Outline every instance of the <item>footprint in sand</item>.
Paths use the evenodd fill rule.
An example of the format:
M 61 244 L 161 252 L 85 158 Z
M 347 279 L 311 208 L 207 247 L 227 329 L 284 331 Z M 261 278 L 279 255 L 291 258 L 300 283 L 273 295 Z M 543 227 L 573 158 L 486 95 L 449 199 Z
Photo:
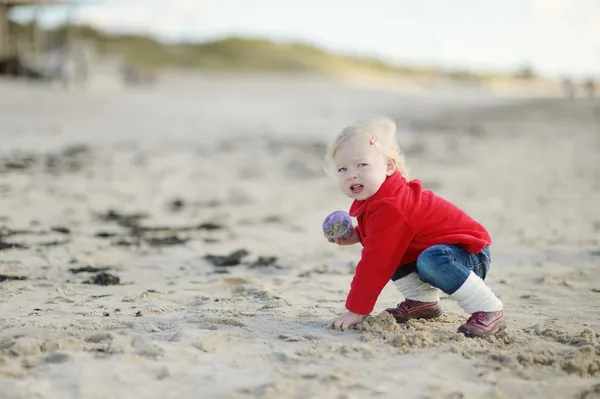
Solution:
M 102 352 L 109 355 L 132 354 L 149 358 L 155 358 L 164 356 L 165 351 L 153 341 L 145 339 L 137 335 L 124 335 L 122 336 L 115 336 L 108 344 Z
M 223 318 L 218 317 L 214 318 L 207 318 L 203 321 L 210 325 L 210 324 L 214 324 L 226 326 L 241 327 L 246 327 L 246 324 L 245 324 L 238 319 L 236 318 Z
M 202 338 L 198 341 L 191 344 L 198 349 L 204 352 L 209 353 L 213 353 L 218 351 L 219 349 L 229 347 L 233 341 L 233 337 L 229 334 L 220 332 L 216 332 L 208 335 Z

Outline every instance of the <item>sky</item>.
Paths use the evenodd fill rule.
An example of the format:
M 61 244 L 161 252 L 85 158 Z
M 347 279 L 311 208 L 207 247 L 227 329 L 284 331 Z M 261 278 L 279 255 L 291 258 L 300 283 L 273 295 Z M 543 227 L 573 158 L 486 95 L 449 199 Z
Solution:
M 204 41 L 233 35 L 259 37 L 282 41 L 301 41 L 330 50 L 354 55 L 373 56 L 394 64 L 511 72 L 524 65 L 531 65 L 536 72 L 547 76 L 600 77 L 600 0 L 308 0 L 81 0 L 80 5 L 70 10 L 73 19 L 113 32 L 146 33 L 167 41 Z M 55 7 L 43 7 L 40 19 L 48 26 L 65 20 L 67 9 Z M 15 19 L 26 20 L 32 13 L 24 8 L 14 14 Z

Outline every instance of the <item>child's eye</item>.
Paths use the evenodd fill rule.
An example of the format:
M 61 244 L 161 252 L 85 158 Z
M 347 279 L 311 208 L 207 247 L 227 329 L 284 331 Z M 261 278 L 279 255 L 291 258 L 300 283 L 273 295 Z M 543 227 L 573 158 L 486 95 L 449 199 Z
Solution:
M 356 166 L 360 167 L 364 167 L 368 165 L 365 163 L 360 163 Z
M 348 169 L 344 167 L 341 168 L 339 168 L 338 171 L 340 173 L 342 173 L 346 171 Z

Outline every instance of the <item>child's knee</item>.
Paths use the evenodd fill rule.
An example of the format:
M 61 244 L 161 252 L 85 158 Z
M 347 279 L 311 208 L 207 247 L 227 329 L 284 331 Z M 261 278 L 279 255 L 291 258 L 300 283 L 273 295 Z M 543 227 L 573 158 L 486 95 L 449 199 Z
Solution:
M 417 260 L 417 271 L 420 279 L 431 284 L 436 280 L 436 276 L 440 273 L 440 268 L 449 261 L 451 256 L 449 248 L 445 245 L 435 245 L 424 250 L 419 256 Z

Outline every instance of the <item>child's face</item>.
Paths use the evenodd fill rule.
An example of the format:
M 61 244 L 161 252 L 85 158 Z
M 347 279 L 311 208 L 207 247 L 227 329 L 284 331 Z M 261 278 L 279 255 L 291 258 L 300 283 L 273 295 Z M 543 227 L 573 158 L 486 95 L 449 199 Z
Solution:
M 370 144 L 370 140 L 367 136 L 361 135 L 357 135 L 346 142 L 338 149 L 333 159 L 335 164 L 340 187 L 344 194 L 351 198 L 359 200 L 364 200 L 375 194 L 385 180 L 389 172 L 393 172 L 395 165 L 393 160 L 387 161 L 375 145 Z

